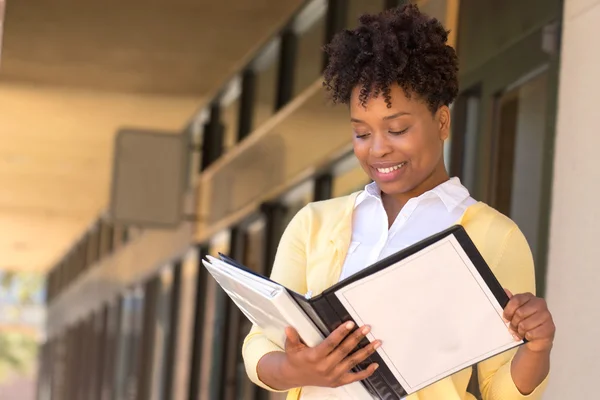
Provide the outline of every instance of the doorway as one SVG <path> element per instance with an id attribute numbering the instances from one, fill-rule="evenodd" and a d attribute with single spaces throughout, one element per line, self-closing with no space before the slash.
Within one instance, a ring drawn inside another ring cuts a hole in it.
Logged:
<path id="1" fill-rule="evenodd" d="M 522 37 L 519 41 L 490 58 L 487 62 L 460 77 L 462 90 L 453 106 L 454 127 L 451 138 L 449 160 L 450 173 L 460 178 L 476 199 L 487 203 L 515 221 L 529 242 L 535 262 L 538 295 L 544 294 L 552 166 L 556 97 L 558 82 L 558 23 L 551 22 Z"/>

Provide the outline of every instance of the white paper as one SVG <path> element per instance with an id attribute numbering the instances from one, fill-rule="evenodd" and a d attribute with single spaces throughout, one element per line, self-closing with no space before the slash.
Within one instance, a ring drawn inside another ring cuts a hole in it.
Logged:
<path id="1" fill-rule="evenodd" d="M 515 341 L 502 317 L 501 307 L 454 236 L 450 235 L 435 244 L 412 256 L 369 277 L 349 285 L 335 293 L 359 325 L 367 324 L 371 326 L 370 340 L 380 339 L 383 343 L 378 352 L 401 384 L 409 394 L 480 361 L 514 347 L 521 343 Z"/>
<path id="2" fill-rule="evenodd" d="M 209 256 L 203 263 L 209 272 L 249 320 L 254 324 L 260 326 L 266 337 L 281 348 L 284 348 L 285 336 L 284 330 L 288 325 L 296 328 L 302 339 L 307 345 L 313 347 L 322 342 L 323 336 L 313 323 L 304 313 L 286 290 L 280 285 L 247 272 L 218 259 Z M 372 400 L 372 396 L 360 383 L 357 382 L 331 390 L 336 398 L 347 400 Z"/>

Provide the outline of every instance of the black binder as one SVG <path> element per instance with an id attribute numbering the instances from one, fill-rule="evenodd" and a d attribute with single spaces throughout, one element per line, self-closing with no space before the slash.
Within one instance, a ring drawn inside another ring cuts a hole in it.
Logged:
<path id="1" fill-rule="evenodd" d="M 317 296 L 309 298 L 286 288 L 288 292 L 321 332 L 325 338 L 342 324 L 350 321 L 354 322 L 357 330 L 359 325 L 351 316 L 349 312 L 340 301 L 335 294 L 339 290 L 353 283 L 384 270 L 434 244 L 450 235 L 454 236 L 471 261 L 499 304 L 503 309 L 508 304 L 509 298 L 470 238 L 462 226 L 457 225 L 425 239 L 362 270 L 327 289 Z M 357 372 L 366 368 L 373 363 L 378 363 L 379 367 L 372 376 L 361 382 L 364 387 L 376 398 L 386 400 L 402 399 L 409 394 L 396 378 L 382 357 L 376 352 L 361 364 L 356 366 L 353 371 Z M 260 277 L 264 279 L 268 279 L 250 270 L 227 256 L 220 254 L 221 259 L 228 263 Z M 365 337 L 355 350 L 370 344 L 369 340 Z M 515 342 L 515 347 L 526 341 Z"/>

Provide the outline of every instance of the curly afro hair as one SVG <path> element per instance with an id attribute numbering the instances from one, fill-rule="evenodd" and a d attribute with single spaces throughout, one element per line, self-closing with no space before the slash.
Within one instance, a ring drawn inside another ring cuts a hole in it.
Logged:
<path id="1" fill-rule="evenodd" d="M 421 12 L 416 5 L 407 5 L 388 10 L 376 15 L 364 15 L 360 17 L 358 27 L 352 30 L 345 30 L 337 34 L 328 45 L 324 46 L 324 51 L 329 55 L 329 61 L 324 73 L 324 84 L 334 103 L 349 104 L 353 88 L 360 86 L 359 102 L 364 106 L 370 97 L 377 97 L 382 94 L 388 107 L 391 107 L 390 85 L 397 83 L 409 97 L 414 94 L 426 102 L 430 110 L 434 112 L 443 105 L 447 106 L 454 101 L 458 92 L 458 60 L 454 49 L 447 44 L 448 33 L 437 19 L 429 17 Z"/>

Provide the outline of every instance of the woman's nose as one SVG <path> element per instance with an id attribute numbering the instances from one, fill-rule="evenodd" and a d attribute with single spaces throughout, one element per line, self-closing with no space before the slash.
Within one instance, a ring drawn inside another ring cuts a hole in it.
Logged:
<path id="1" fill-rule="evenodd" d="M 371 156 L 378 158 L 380 158 L 390 153 L 392 149 L 391 145 L 385 135 L 381 134 L 374 134 L 372 137 L 370 152 Z"/>

